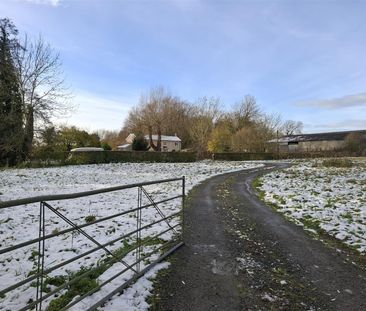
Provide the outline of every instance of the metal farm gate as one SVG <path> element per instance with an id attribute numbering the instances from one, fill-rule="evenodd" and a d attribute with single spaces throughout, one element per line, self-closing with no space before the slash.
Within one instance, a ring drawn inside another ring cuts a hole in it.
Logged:
<path id="1" fill-rule="evenodd" d="M 94 310 L 104 304 L 113 296 L 121 292 L 149 270 L 155 265 L 183 245 L 182 231 L 183 219 L 183 211 L 185 196 L 185 178 L 181 177 L 119 186 L 90 191 L 67 194 L 39 196 L 9 201 L 0 202 L 0 212 L 5 209 L 16 209 L 22 214 L 22 205 L 38 203 L 33 207 L 38 209 L 38 237 L 21 242 L 14 245 L 0 245 L 0 256 L 11 256 L 12 252 L 28 248 L 32 245 L 36 247 L 33 271 L 27 274 L 23 279 L 3 288 L 3 284 L 0 284 L 0 309 L 13 309 L 3 304 L 2 300 L 14 290 L 20 291 L 24 288 L 34 288 L 34 297 L 18 310 L 44 310 L 45 299 L 48 303 L 55 297 L 59 297 L 74 285 L 99 271 L 105 271 L 117 263 L 121 265 L 119 271 L 101 282 L 97 282 L 85 292 L 72 298 L 66 305 L 56 310 L 67 310 L 99 290 L 128 271 L 132 271 L 128 279 L 97 301 L 87 307 L 87 310 Z M 55 207 L 53 202 L 57 201 L 58 203 L 78 198 L 93 196 L 100 194 L 121 191 L 136 188 L 136 207 L 110 215 L 99 218 L 92 218 L 87 223 L 78 224 L 65 216 L 59 208 Z M 48 247 L 44 244 L 51 245 L 54 238 L 67 235 L 77 234 L 81 235 L 91 243 L 93 247 L 66 260 L 56 262 L 51 265 L 45 265 Z M 94 227 L 112 219 L 117 219 L 121 217 L 129 217 L 136 218 L 135 228 L 118 236 L 113 236 L 112 240 L 100 242 L 85 230 Z M 79 261 L 97 251 L 103 251 L 103 260 L 98 261 L 95 265 L 86 269 L 84 267 L 71 277 L 58 279 L 50 289 L 45 290 L 46 281 L 50 274 L 61 268 Z M 153 198 L 146 190 L 146 186 L 178 182 L 178 194 L 155 202 Z M 60 231 L 46 232 L 46 223 L 52 218 L 66 223 L 67 227 Z M 178 211 L 167 215 L 163 211 L 161 207 L 164 203 L 178 199 L 180 207 Z M 153 249 L 143 249 L 169 231 L 173 231 L 173 237 L 170 241 L 161 240 L 165 244 L 159 244 Z M 154 221 L 147 224 L 143 224 L 144 212 L 148 208 L 153 209 L 158 216 Z M 163 230 L 152 236 L 142 238 L 142 233 L 148 229 L 161 224 L 165 226 Z M 128 240 L 130 244 L 123 252 L 112 250 L 111 246 Z M 128 263 L 125 259 L 127 255 L 133 256 L 134 260 Z M 4 271 L 0 264 L 0 276 Z M 143 199 L 148 202 L 147 204 L 143 204 Z M 14 228 L 14 230 L 22 230 L 22 228 Z M 154 260 L 150 260 L 154 254 Z"/>

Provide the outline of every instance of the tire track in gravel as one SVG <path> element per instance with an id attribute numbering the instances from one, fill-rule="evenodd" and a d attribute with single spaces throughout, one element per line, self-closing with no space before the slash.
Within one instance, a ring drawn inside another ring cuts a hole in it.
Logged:
<path id="1" fill-rule="evenodd" d="M 185 245 L 171 259 L 171 267 L 159 275 L 155 283 L 154 296 L 149 300 L 152 304 L 151 310 L 324 310 L 366 310 L 366 271 L 353 263 L 341 252 L 325 246 L 322 242 L 315 240 L 300 227 L 288 222 L 282 216 L 259 200 L 251 186 L 254 179 L 268 170 L 283 168 L 285 164 L 270 164 L 263 168 L 242 171 L 213 177 L 193 189 L 185 212 Z"/>

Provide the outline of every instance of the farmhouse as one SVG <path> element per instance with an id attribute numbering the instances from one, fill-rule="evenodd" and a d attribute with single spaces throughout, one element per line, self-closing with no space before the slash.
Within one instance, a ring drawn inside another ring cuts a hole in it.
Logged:
<path id="1" fill-rule="evenodd" d="M 350 143 L 357 144 L 366 144 L 366 130 L 360 130 L 358 131 L 352 131 L 332 132 L 324 133 L 304 134 L 284 136 L 277 139 L 273 139 L 269 141 L 270 149 L 274 150 L 278 147 L 279 152 L 299 152 L 322 151 L 332 151 L 345 149 Z"/>
<path id="2" fill-rule="evenodd" d="M 176 136 L 173 136 L 161 135 L 161 151 L 166 152 L 180 151 L 181 149 L 181 145 L 182 143 L 180 138 L 175 135 Z M 132 143 L 136 135 L 132 133 L 128 135 L 129 136 L 125 139 L 126 143 L 126 144 L 118 146 L 117 147 L 118 150 L 123 151 L 132 150 Z M 152 135 L 152 139 L 154 144 L 157 145 L 158 137 L 158 135 Z M 145 139 L 149 142 L 149 135 L 144 135 Z M 148 149 L 152 151 L 152 148 Z"/>

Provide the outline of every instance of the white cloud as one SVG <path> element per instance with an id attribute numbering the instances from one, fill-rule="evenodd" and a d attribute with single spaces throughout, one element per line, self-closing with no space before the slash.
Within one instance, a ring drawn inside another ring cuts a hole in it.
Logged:
<path id="1" fill-rule="evenodd" d="M 297 104 L 300 106 L 309 106 L 321 108 L 333 109 L 350 107 L 361 106 L 366 107 L 366 92 L 363 93 L 353 94 L 337 98 L 316 100 L 304 102 Z"/>
<path id="2" fill-rule="evenodd" d="M 91 131 L 100 129 L 115 130 L 120 130 L 126 117 L 131 107 L 137 103 L 138 96 L 129 98 L 107 98 L 80 90 L 73 93 L 76 94 L 72 99 L 72 103 L 78 106 L 76 110 L 66 122 L 62 122 L 63 124 L 72 125 Z M 57 120 L 59 123 L 65 120 Z"/>
<path id="3" fill-rule="evenodd" d="M 24 1 L 29 2 L 37 4 L 45 5 L 58 6 L 60 4 L 61 0 L 26 0 Z"/>

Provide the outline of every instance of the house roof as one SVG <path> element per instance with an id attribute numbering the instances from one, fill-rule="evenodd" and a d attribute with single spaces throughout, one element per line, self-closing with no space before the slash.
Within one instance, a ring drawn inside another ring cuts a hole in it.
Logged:
<path id="1" fill-rule="evenodd" d="M 122 149 L 127 148 L 132 145 L 130 144 L 122 144 L 124 145 L 119 145 L 118 144 L 117 149 Z"/>
<path id="2" fill-rule="evenodd" d="M 181 142 L 181 139 L 179 137 L 175 136 L 171 136 L 161 135 L 161 141 L 166 141 Z M 158 140 L 158 135 L 152 135 L 152 139 L 154 140 Z M 149 135 L 145 135 L 145 139 L 149 140 Z"/>
<path id="3" fill-rule="evenodd" d="M 175 136 L 173 136 L 161 135 L 161 140 L 164 141 L 181 142 L 181 140 L 179 137 Z M 130 134 L 129 134 L 125 140 L 126 142 L 131 144 L 136 136 L 136 135 L 132 133 Z M 156 141 L 158 140 L 158 135 L 152 135 L 152 139 Z M 145 135 L 144 138 L 149 141 L 149 135 Z"/>
<path id="4" fill-rule="evenodd" d="M 104 151 L 104 149 L 103 148 L 95 147 L 77 147 L 79 148 L 74 148 L 69 151 L 72 152 L 81 152 L 98 151 Z"/>
<path id="5" fill-rule="evenodd" d="M 315 141 L 340 141 L 344 140 L 347 136 L 348 135 L 352 133 L 358 133 L 362 135 L 366 141 L 366 130 L 358 130 L 357 131 L 353 131 L 331 132 L 324 133 L 304 134 L 284 136 L 283 136 L 278 139 L 273 139 L 268 142 L 271 143 L 283 143 L 294 142 Z"/>

